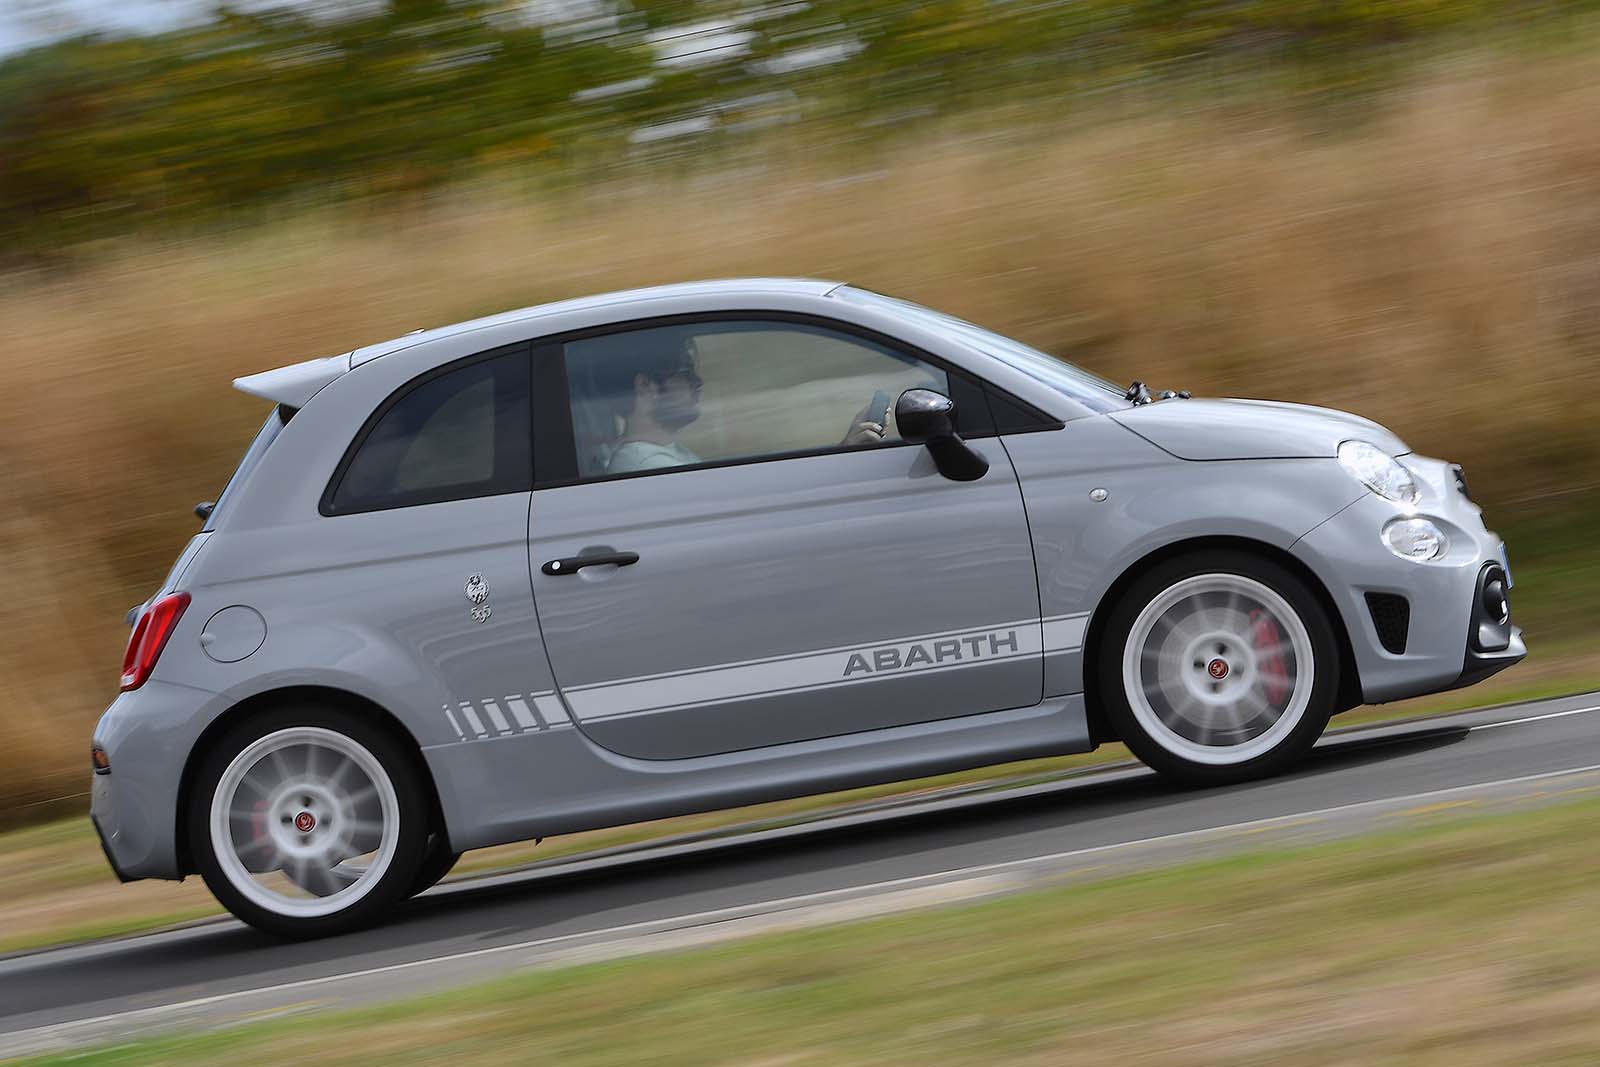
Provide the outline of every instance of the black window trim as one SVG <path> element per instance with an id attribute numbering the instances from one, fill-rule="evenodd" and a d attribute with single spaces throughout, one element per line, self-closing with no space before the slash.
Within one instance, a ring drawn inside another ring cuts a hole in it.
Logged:
<path id="1" fill-rule="evenodd" d="M 388 412 L 415 390 L 438 378 L 471 365 L 520 353 L 525 363 L 530 397 L 538 393 L 534 386 L 533 343 L 525 340 L 498 346 L 445 363 L 422 372 L 398 386 L 370 413 L 340 459 L 319 500 L 319 513 L 325 517 L 353 515 L 469 499 L 476 499 L 528 492 L 532 489 L 532 472 L 537 459 L 530 456 L 529 483 L 514 489 L 498 489 L 492 492 L 462 492 L 458 487 L 413 493 L 393 501 L 356 507 L 336 507 L 334 501 L 338 490 L 355 458 L 368 438 Z M 530 433 L 528 447 L 532 450 L 534 435 Z"/>
<path id="2" fill-rule="evenodd" d="M 1064 423 L 1038 411 L 1036 407 L 946 359 L 899 339 L 865 326 L 827 316 L 786 310 L 732 309 L 657 316 L 604 324 L 536 338 L 529 388 L 534 398 L 534 490 L 583 485 L 683 472 L 749 465 L 889 448 L 924 447 L 900 440 L 879 446 L 832 446 L 585 477 L 578 473 L 564 348 L 570 343 L 596 337 L 655 328 L 715 322 L 786 322 L 817 327 L 866 341 L 943 370 L 951 381 L 964 379 L 969 400 L 973 388 L 983 397 L 984 408 L 978 415 L 985 425 L 975 432 L 962 431 L 962 438 L 975 440 L 1006 435 L 1064 429 Z M 989 399 L 993 394 L 1002 397 L 1019 411 L 1035 416 L 1021 425 L 998 427 Z M 965 409 L 957 398 L 958 420 Z"/>

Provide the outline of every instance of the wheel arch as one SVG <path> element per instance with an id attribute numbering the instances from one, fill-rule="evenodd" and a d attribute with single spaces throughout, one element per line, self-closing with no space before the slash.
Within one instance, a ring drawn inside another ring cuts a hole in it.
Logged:
<path id="1" fill-rule="evenodd" d="M 229 730 L 256 714 L 271 708 L 297 703 L 315 703 L 335 706 L 366 718 L 377 725 L 399 742 L 411 758 L 424 786 L 429 802 L 431 831 L 443 834 L 446 828 L 436 783 L 417 739 L 398 717 L 371 699 L 346 690 L 324 685 L 291 685 L 259 692 L 235 703 L 216 716 L 205 728 L 192 746 L 183 766 L 178 788 L 174 830 L 179 874 L 185 876 L 195 873 L 191 844 L 188 838 L 188 814 L 195 774 L 205 756 Z"/>
<path id="2" fill-rule="evenodd" d="M 1084 642 L 1083 683 L 1091 742 L 1095 745 L 1120 739 L 1104 714 L 1098 690 L 1100 672 L 1096 669 L 1110 609 L 1125 595 L 1129 586 L 1147 569 L 1175 558 L 1204 551 L 1231 550 L 1260 556 L 1282 566 L 1304 581 L 1329 617 L 1339 649 L 1340 686 L 1336 708 L 1342 712 L 1363 702 L 1359 673 L 1346 623 L 1324 582 L 1308 565 L 1283 548 L 1253 538 L 1236 536 L 1202 536 L 1171 542 L 1152 550 L 1125 568 L 1106 589 L 1091 615 Z"/>

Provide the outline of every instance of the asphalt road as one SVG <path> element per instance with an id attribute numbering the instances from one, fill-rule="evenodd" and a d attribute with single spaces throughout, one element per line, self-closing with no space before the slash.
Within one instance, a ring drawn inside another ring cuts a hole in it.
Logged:
<path id="1" fill-rule="evenodd" d="M 1199 792 L 1179 791 L 1141 768 L 1119 768 L 1003 792 L 971 793 L 856 812 L 807 824 L 448 884 L 410 903 L 389 926 L 312 943 L 277 943 L 232 921 L 103 944 L 56 950 L 0 961 L 0 1057 L 181 1026 L 216 1025 L 268 1013 L 356 1003 L 446 986 L 528 966 L 624 954 L 1011 890 L 1038 881 L 1237 850 L 1281 838 L 1314 839 L 1394 825 L 1393 816 L 1458 807 L 1531 803 L 1600 787 L 1600 693 L 1328 735 L 1298 772 L 1266 782 Z"/>

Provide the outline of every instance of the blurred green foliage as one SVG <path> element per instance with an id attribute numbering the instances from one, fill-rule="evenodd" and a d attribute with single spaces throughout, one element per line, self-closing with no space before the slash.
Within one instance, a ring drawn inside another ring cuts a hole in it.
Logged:
<path id="1" fill-rule="evenodd" d="M 1509 5 L 1480 0 L 968 0 L 773 0 L 761 6 L 739 0 L 581 0 L 533 5 L 502 0 L 392 0 L 355 9 L 309 5 L 241 11 L 219 6 L 203 23 L 153 36 L 82 35 L 6 58 L 0 65 L 0 257 L 34 257 L 85 239 L 170 222 L 211 224 L 251 206 L 411 193 L 487 169 L 684 154 L 710 138 L 744 137 L 762 126 L 805 120 L 842 121 L 864 135 L 908 120 L 996 100 L 1037 100 L 1065 110 L 1078 94 L 1197 71 L 1212 80 L 1284 65 L 1368 64 L 1438 33 L 1549 17 L 1574 5 L 1532 1 Z"/>

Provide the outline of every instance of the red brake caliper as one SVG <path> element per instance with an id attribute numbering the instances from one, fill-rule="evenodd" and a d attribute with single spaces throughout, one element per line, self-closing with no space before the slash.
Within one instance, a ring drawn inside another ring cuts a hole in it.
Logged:
<path id="1" fill-rule="evenodd" d="M 1250 614 L 1252 629 L 1252 640 L 1257 653 L 1256 666 L 1264 684 L 1266 694 L 1270 703 L 1275 706 L 1281 706 L 1288 696 L 1292 688 L 1288 667 L 1281 649 L 1282 632 L 1275 619 L 1260 609 L 1253 609 Z M 1263 653 L 1264 648 L 1273 650 Z"/>
<path id="2" fill-rule="evenodd" d="M 268 825 L 268 809 L 265 799 L 258 799 L 255 804 L 250 818 L 252 833 L 252 844 L 264 843 L 269 834 Z"/>

